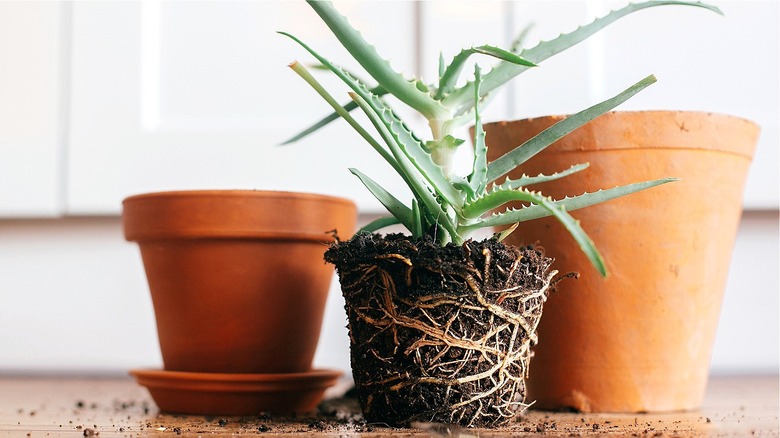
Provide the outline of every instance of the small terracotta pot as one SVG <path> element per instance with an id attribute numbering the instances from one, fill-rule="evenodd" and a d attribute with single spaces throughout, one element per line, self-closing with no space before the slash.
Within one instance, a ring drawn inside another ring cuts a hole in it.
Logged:
<path id="1" fill-rule="evenodd" d="M 326 196 L 298 193 L 255 191 L 183 191 L 145 194 L 125 199 L 123 216 L 125 239 L 139 243 L 152 297 L 165 370 L 212 373 L 292 373 L 309 371 L 317 344 L 333 269 L 322 260 L 325 249 L 335 240 L 330 230 L 336 229 L 340 238 L 349 239 L 356 225 L 356 206 L 348 200 Z"/>
<path id="2" fill-rule="evenodd" d="M 560 223 L 548 218 L 525 223 L 508 239 L 514 244 L 539 242 L 556 261 L 552 266 L 562 272 L 579 271 L 581 278 L 560 282 L 558 293 L 551 294 L 539 327 L 539 343 L 531 362 L 528 385 L 529 400 L 536 400 L 535 408 L 548 409 L 572 408 L 588 412 L 626 412 L 691 410 L 700 407 L 705 390 L 712 348 L 737 228 L 741 215 L 743 188 L 760 129 L 753 122 L 729 116 L 694 112 L 649 111 L 607 113 L 544 150 L 510 176 L 549 174 L 579 163 L 590 163 L 590 168 L 571 176 L 533 188 L 556 198 L 655 178 L 678 177 L 679 181 L 573 212 L 606 260 L 610 277 L 601 279 Z M 486 125 L 490 159 L 494 159 L 561 119 L 555 116 Z"/>

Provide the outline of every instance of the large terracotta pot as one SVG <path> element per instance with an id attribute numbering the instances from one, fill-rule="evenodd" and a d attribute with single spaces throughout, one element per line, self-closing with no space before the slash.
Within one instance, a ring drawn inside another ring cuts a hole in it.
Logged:
<path id="1" fill-rule="evenodd" d="M 634 182 L 665 177 L 678 177 L 682 180 L 574 212 L 606 260 L 610 276 L 601 278 L 560 224 L 550 218 L 526 222 L 509 238 L 512 243 L 539 242 L 556 261 L 552 266 L 562 272 L 578 271 L 581 278 L 560 282 L 558 292 L 550 296 L 539 327 L 539 343 L 530 367 L 528 395 L 538 409 L 573 409 L 589 412 L 627 412 L 688 410 L 700 407 L 708 378 L 709 362 L 738 224 L 741 216 L 743 187 L 760 130 L 750 121 L 724 115 L 690 112 L 611 112 L 584 126 L 531 159 L 511 176 L 545 174 L 566 169 L 574 163 L 591 163 L 583 172 L 538 187 L 543 193 L 558 198 Z M 555 116 L 486 125 L 490 159 L 494 159 L 561 119 Z"/>
<path id="2" fill-rule="evenodd" d="M 165 370 L 208 373 L 297 373 L 310 371 L 318 340 L 333 269 L 323 261 L 323 254 L 334 238 L 331 230 L 337 229 L 340 238 L 349 239 L 356 225 L 356 206 L 348 200 L 312 194 L 256 191 L 183 191 L 144 194 L 125 199 L 123 218 L 126 239 L 139 243 L 153 301 L 160 344 Z"/>

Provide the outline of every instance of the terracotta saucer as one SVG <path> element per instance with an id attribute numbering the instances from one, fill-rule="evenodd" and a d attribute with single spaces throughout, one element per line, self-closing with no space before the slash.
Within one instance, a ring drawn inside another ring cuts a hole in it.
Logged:
<path id="1" fill-rule="evenodd" d="M 206 415 L 251 415 L 263 412 L 271 412 L 284 414 L 311 412 L 316 408 L 327 388 L 334 385 L 343 373 L 341 371 L 320 369 L 302 373 L 266 374 L 224 374 L 170 371 L 155 369 L 138 369 L 129 371 L 139 384 L 147 388 L 160 410 L 164 412 Z"/>

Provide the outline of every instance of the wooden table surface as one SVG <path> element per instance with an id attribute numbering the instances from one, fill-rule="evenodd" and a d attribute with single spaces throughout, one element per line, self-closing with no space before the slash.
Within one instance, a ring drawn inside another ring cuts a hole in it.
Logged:
<path id="1" fill-rule="evenodd" d="M 587 436 L 594 435 L 651 437 L 656 436 L 778 436 L 778 376 L 732 377 L 715 377 L 711 379 L 704 405 L 700 411 L 674 414 L 604 415 L 529 411 L 522 420 L 508 429 L 498 430 L 458 429 L 431 429 L 432 425 L 420 425 L 429 429 L 391 429 L 330 416 L 286 418 L 266 417 L 237 418 L 229 417 L 180 416 L 160 414 L 146 391 L 129 378 L 117 377 L 76 377 L 0 376 L 0 436 L 39 437 L 74 436 L 121 437 L 152 436 L 234 436 L 238 435 L 267 436 L 358 436 L 375 437 L 398 436 L 411 437 L 434 436 L 487 437 L 510 436 Z"/>

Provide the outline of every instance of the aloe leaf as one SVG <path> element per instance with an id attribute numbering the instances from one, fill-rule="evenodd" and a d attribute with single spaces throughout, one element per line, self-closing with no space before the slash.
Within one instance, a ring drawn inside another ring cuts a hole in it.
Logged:
<path id="1" fill-rule="evenodd" d="M 456 177 L 454 162 L 454 152 L 466 141 L 448 134 L 439 139 L 427 141 L 423 145 L 425 152 L 429 154 L 434 163 L 438 165 L 446 178 L 451 181 Z"/>
<path id="2" fill-rule="evenodd" d="M 508 228 L 501 231 L 493 234 L 493 238 L 498 241 L 501 242 L 506 239 L 509 235 L 517 229 L 520 223 L 516 223 L 514 224 Z"/>
<path id="3" fill-rule="evenodd" d="M 665 178 L 661 179 L 635 183 L 572 197 L 568 197 L 553 202 L 562 206 L 568 211 L 572 211 L 594 205 L 637 192 L 679 180 L 675 178 Z M 486 217 L 478 222 L 467 226 L 465 232 L 461 230 L 461 234 L 468 234 L 478 228 L 499 226 L 503 226 L 518 222 L 522 222 L 549 216 L 549 212 L 536 204 L 518 209 L 512 209 Z"/>
<path id="4" fill-rule="evenodd" d="M 596 248 L 592 240 L 582 228 L 579 221 L 575 219 L 559 204 L 554 203 L 550 200 L 539 195 L 537 204 L 551 212 L 554 217 L 564 226 L 577 243 L 580 248 L 602 277 L 607 277 L 607 269 L 603 258 Z"/>
<path id="5" fill-rule="evenodd" d="M 458 206 L 462 205 L 462 198 L 459 193 L 449 182 L 439 166 L 433 162 L 430 156 L 424 149 L 421 142 L 403 123 L 397 115 L 375 95 L 371 93 L 366 85 L 352 77 L 349 73 L 320 55 L 297 38 L 291 34 L 279 32 L 297 42 L 321 63 L 327 67 L 333 72 L 359 96 L 380 118 L 382 126 L 387 123 L 390 130 L 399 137 L 400 143 L 414 160 L 414 165 L 418 166 L 430 183 L 436 187 L 438 193 L 444 197 L 451 205 Z M 342 117 L 349 116 L 338 104 L 331 104 Z M 397 172 L 403 174 L 398 167 L 393 166 Z M 316 83 L 316 79 L 310 79 Z"/>
<path id="6" fill-rule="evenodd" d="M 308 71 L 304 66 L 296 62 L 289 66 L 312 86 L 336 111 L 339 115 L 343 118 L 389 163 L 410 188 L 414 187 L 420 178 L 417 173 L 410 173 L 406 166 L 401 166 L 394 156 L 383 147 L 326 91 Z M 410 229 L 411 224 L 407 222 L 405 226 Z M 359 88 L 359 84 L 356 80 L 354 86 Z M 336 67 L 328 63 L 332 69 Z M 380 202 L 383 200 L 378 198 Z"/>
<path id="7" fill-rule="evenodd" d="M 330 1 L 312 0 L 306 0 L 309 4 L 327 25 L 344 47 L 363 68 L 382 86 L 390 93 L 429 119 L 439 119 L 445 117 L 448 112 L 435 100 L 428 94 L 419 90 L 414 84 L 409 82 L 399 73 L 392 69 L 388 61 L 381 57 L 373 46 L 366 41 L 363 37 L 333 5 Z"/>
<path id="8" fill-rule="evenodd" d="M 404 151 L 402 142 L 393 130 L 393 123 L 383 119 L 378 111 L 359 95 L 355 93 L 350 93 L 351 97 L 355 100 L 377 130 L 395 157 L 409 187 L 414 194 L 430 212 L 436 216 L 435 220 L 444 227 L 453 239 L 459 240 L 455 226 L 450 222 L 446 207 L 434 193 L 437 188 L 431 188 L 426 182 L 425 174 L 421 173 L 408 155 Z"/>
<path id="9" fill-rule="evenodd" d="M 337 112 L 334 112 L 323 118 L 314 124 L 292 137 L 287 140 L 283 141 L 280 145 L 286 145 L 294 143 L 325 126 L 332 122 L 340 117 Z M 344 105 L 343 109 L 348 112 L 358 107 L 355 105 Z"/>
<path id="10" fill-rule="evenodd" d="M 427 141 L 423 145 L 424 150 L 428 153 L 432 153 L 438 149 L 447 150 L 455 150 L 461 145 L 466 142 L 465 140 L 457 138 L 449 134 L 448 134 L 440 139 Z"/>
<path id="11" fill-rule="evenodd" d="M 361 100 L 371 111 L 364 110 L 371 120 L 373 112 L 378 119 L 372 121 L 381 134 L 385 128 L 390 137 L 385 139 L 389 148 L 398 147 L 400 152 L 408 159 L 431 186 L 448 204 L 458 208 L 462 205 L 463 197 L 446 176 L 439 165 L 435 163 L 423 144 L 385 104 L 374 98 L 370 103 L 361 95 L 353 92 L 352 97 L 361 105 Z M 396 158 L 400 163 L 400 159 L 396 154 Z"/>
<path id="12" fill-rule="evenodd" d="M 476 54 L 482 54 L 491 56 L 507 62 L 528 67 L 533 67 L 537 64 L 526 60 L 514 53 L 497 47 L 486 45 L 461 50 L 453 59 L 449 65 L 440 75 L 439 86 L 433 99 L 440 99 L 454 90 L 456 83 L 469 57 Z"/>
<path id="13" fill-rule="evenodd" d="M 723 15 L 719 8 L 697 1 L 679 1 L 657 0 L 630 4 L 620 9 L 611 12 L 607 15 L 598 19 L 587 25 L 582 26 L 567 34 L 563 34 L 552 40 L 541 42 L 533 48 L 522 51 L 520 55 L 525 59 L 536 64 L 581 42 L 608 25 L 629 14 L 647 8 L 665 5 L 680 5 L 704 8 Z M 499 87 L 530 67 L 506 62 L 502 62 L 483 77 L 482 93 L 486 94 Z M 473 83 L 469 83 L 447 95 L 441 101 L 446 108 L 456 108 L 470 103 L 473 92 Z"/>
<path id="14" fill-rule="evenodd" d="M 400 223 L 410 230 L 414 229 L 413 215 L 412 210 L 396 198 L 372 179 L 355 168 L 349 168 L 350 172 L 360 179 L 360 180 L 372 194 L 392 215 L 398 219 Z"/>
<path id="15" fill-rule="evenodd" d="M 393 156 L 383 147 L 347 112 L 345 108 L 336 101 L 308 71 L 303 65 L 297 62 L 294 62 L 288 66 L 305 80 L 335 110 L 337 114 L 346 120 L 380 155 L 397 171 L 401 174 L 398 164 Z"/>
<path id="16" fill-rule="evenodd" d="M 589 163 L 584 163 L 571 166 L 570 168 L 563 171 L 557 172 L 551 175 L 540 174 L 536 176 L 532 177 L 525 175 L 516 180 L 511 180 L 508 178 L 500 185 L 496 188 L 503 189 L 517 189 L 522 187 L 526 187 L 530 185 L 543 183 L 559 179 L 581 171 L 589 167 Z"/>
<path id="17" fill-rule="evenodd" d="M 305 80 L 330 104 L 332 108 L 354 128 L 393 168 L 404 180 L 410 186 L 407 174 L 401 168 L 395 158 L 383 147 L 336 101 L 308 71 L 303 65 L 295 62 L 289 66 Z M 373 100 L 375 105 L 379 107 L 386 107 L 377 97 L 372 94 L 366 85 L 353 77 L 345 70 L 327 60 L 293 35 L 282 32 L 280 33 L 294 40 L 316 58 L 321 64 L 329 69 L 357 94 L 367 100 Z"/>
<path id="18" fill-rule="evenodd" d="M 338 112 L 334 112 L 328 115 L 296 135 L 289 139 L 281 143 L 281 145 L 287 145 L 298 141 L 332 122 L 340 117 Z M 358 106 L 353 100 L 341 106 L 345 111 L 350 112 Z M 368 91 L 370 91 L 377 96 L 381 96 L 387 94 L 387 91 L 380 87 L 374 87 Z M 328 68 L 324 66 L 319 66 L 316 68 Z"/>
<path id="19" fill-rule="evenodd" d="M 485 141 L 485 132 L 482 125 L 479 109 L 479 94 L 481 78 L 481 71 L 478 65 L 475 65 L 475 94 L 474 115 L 475 119 L 474 136 L 474 159 L 472 168 L 472 172 L 469 177 L 469 181 L 472 192 L 478 196 L 484 193 L 487 183 L 487 147 Z"/>
<path id="20" fill-rule="evenodd" d="M 467 199 L 474 200 L 477 196 L 477 195 L 472 188 L 468 180 L 461 176 L 456 176 L 451 177 L 451 181 L 454 187 L 464 193 Z"/>
<path id="21" fill-rule="evenodd" d="M 468 217 L 477 217 L 485 212 L 512 201 L 520 201 L 531 202 L 535 206 L 545 210 L 548 214 L 553 216 L 562 223 L 575 240 L 596 269 L 600 272 L 602 276 L 606 276 L 606 269 L 603 259 L 596 249 L 594 244 L 581 227 L 579 223 L 567 212 L 562 203 L 557 203 L 539 193 L 528 191 L 524 189 L 517 190 L 495 190 L 471 204 L 464 207 L 464 215 Z"/>
<path id="22" fill-rule="evenodd" d="M 390 216 L 388 217 L 382 217 L 374 220 L 360 229 L 358 233 L 366 232 L 364 233 L 372 233 L 386 227 L 402 223 L 394 216 Z"/>
<path id="23" fill-rule="evenodd" d="M 377 96 L 371 93 L 370 88 L 364 83 L 356 78 L 347 70 L 331 62 L 326 58 L 322 56 L 302 41 L 293 35 L 285 32 L 277 32 L 280 34 L 286 36 L 296 42 L 332 72 L 356 93 L 366 100 L 373 103 L 380 102 Z M 338 108 L 334 108 L 338 112 Z M 383 106 L 380 101 L 381 106 Z"/>
<path id="24" fill-rule="evenodd" d="M 518 35 L 512 42 L 510 46 L 510 51 L 517 53 L 521 52 L 522 46 L 527 38 L 528 35 L 533 28 L 535 23 L 529 23 L 524 27 Z"/>
<path id="25" fill-rule="evenodd" d="M 585 124 L 613 109 L 656 81 L 654 76 L 650 75 L 613 97 L 570 116 L 560 121 L 538 134 L 521 145 L 503 155 L 489 164 L 487 178 L 489 182 L 493 181 L 509 172 L 529 159 L 553 143 Z"/>
<path id="26" fill-rule="evenodd" d="M 469 123 L 473 123 L 475 118 L 474 111 L 474 105 L 469 105 L 471 106 L 461 108 L 462 111 L 454 113 L 452 118 L 442 124 L 442 130 L 446 132 L 452 132 L 461 127 Z M 487 94 L 479 93 L 481 94 L 479 103 L 481 108 L 487 107 L 496 95 L 495 93 L 491 94 Z"/>
<path id="27" fill-rule="evenodd" d="M 314 57 L 324 66 L 330 70 L 354 91 L 359 93 L 368 92 L 369 87 L 355 77 L 345 69 L 331 62 L 326 58 L 322 56 L 301 40 L 295 36 L 286 32 L 279 31 L 278 33 L 291 39 L 297 43 Z"/>
<path id="28" fill-rule="evenodd" d="M 412 226 L 411 230 L 413 238 L 419 238 L 423 236 L 424 230 L 421 212 L 417 201 L 414 198 L 412 201 Z"/>
<path id="29" fill-rule="evenodd" d="M 500 189 L 496 188 L 490 192 L 483 195 L 474 200 L 466 203 L 463 207 L 462 212 L 464 218 L 469 219 L 475 219 L 480 217 L 484 214 L 509 202 L 516 201 L 527 201 L 531 200 L 528 196 L 529 191 L 522 189 L 515 190 L 509 189 Z"/>

